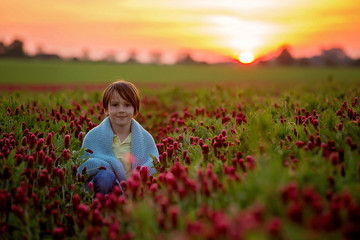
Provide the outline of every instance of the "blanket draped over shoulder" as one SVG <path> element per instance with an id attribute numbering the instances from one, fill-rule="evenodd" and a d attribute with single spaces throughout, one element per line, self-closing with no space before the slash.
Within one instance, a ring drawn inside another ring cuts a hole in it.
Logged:
<path id="1" fill-rule="evenodd" d="M 114 172 L 119 183 L 126 180 L 124 168 L 122 164 L 115 156 L 113 152 L 112 146 L 114 133 L 111 127 L 109 118 L 107 117 L 97 126 L 87 133 L 84 139 L 82 147 L 86 149 L 90 149 L 92 153 L 87 152 L 84 154 L 84 158 L 89 157 L 87 161 L 82 164 L 78 169 L 78 173 L 81 173 L 85 166 L 88 176 L 87 182 L 94 177 L 99 170 L 99 167 L 104 167 Z M 136 167 L 140 165 L 142 167 L 147 166 L 149 175 L 153 175 L 156 171 L 153 167 L 153 161 L 150 154 L 159 160 L 159 154 L 153 138 L 150 133 L 145 130 L 136 120 L 132 119 L 131 126 L 131 152 L 132 170 L 136 169 Z"/>

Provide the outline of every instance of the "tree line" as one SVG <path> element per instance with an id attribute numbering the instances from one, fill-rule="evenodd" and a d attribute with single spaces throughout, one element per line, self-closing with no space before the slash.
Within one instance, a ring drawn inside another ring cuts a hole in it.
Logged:
<path id="1" fill-rule="evenodd" d="M 288 46 L 284 46 L 281 50 L 279 55 L 272 59 L 265 61 L 260 61 L 259 64 L 266 65 L 276 65 L 291 66 L 291 65 L 306 66 L 360 66 L 360 59 L 353 59 L 349 57 L 343 49 L 339 47 L 327 49 L 323 49 L 320 55 L 316 55 L 308 58 L 294 58 L 289 49 L 291 48 Z"/>
<path id="2" fill-rule="evenodd" d="M 20 40 L 17 39 L 8 45 L 6 45 L 2 42 L 0 42 L 0 58 L 19 58 L 30 59 L 53 60 L 65 60 L 60 55 L 54 54 L 45 53 L 39 48 L 38 52 L 34 55 L 28 55 L 24 49 L 24 43 Z M 201 62 L 194 60 L 190 52 L 186 51 L 183 51 L 178 54 L 176 62 L 178 64 L 208 64 L 205 62 Z M 157 51 L 150 52 L 149 63 L 156 64 L 161 64 L 161 60 L 162 56 L 161 52 Z M 128 55 L 128 59 L 123 63 L 140 63 L 137 58 L 138 53 L 134 50 L 131 50 Z M 89 57 L 89 52 L 85 49 L 82 56 L 78 57 L 74 57 L 68 60 L 75 61 L 91 61 Z M 108 52 L 104 58 L 99 61 L 112 62 L 116 62 L 115 52 Z"/>
<path id="3" fill-rule="evenodd" d="M 323 49 L 321 54 L 319 55 L 307 58 L 294 58 L 291 53 L 290 48 L 288 45 L 282 47 L 279 55 L 271 59 L 258 61 L 257 64 L 262 65 L 274 65 L 291 66 L 295 65 L 300 66 L 360 66 L 360 59 L 351 59 L 342 48 Z M 44 53 L 40 50 L 33 56 L 28 55 L 24 50 L 24 43 L 20 40 L 16 39 L 8 45 L 6 45 L 2 42 L 0 42 L 0 58 L 27 58 L 47 60 L 64 60 L 59 55 L 55 54 Z M 182 51 L 177 57 L 176 64 L 208 64 L 205 62 L 201 62 L 194 60 L 190 52 Z M 150 53 L 150 63 L 155 64 L 161 64 L 162 53 L 158 51 Z M 128 59 L 124 63 L 140 63 L 137 59 L 137 52 L 133 49 L 129 54 Z M 91 61 L 88 56 L 88 51 L 84 51 L 84 56 L 79 58 L 75 57 L 70 60 L 74 61 Z M 101 61 L 116 62 L 115 54 L 111 52 Z M 235 63 L 235 61 L 230 61 L 227 63 Z"/>

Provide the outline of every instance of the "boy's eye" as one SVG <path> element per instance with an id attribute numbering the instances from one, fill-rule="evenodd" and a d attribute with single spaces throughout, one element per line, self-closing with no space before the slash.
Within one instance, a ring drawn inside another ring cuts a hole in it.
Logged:
<path id="1" fill-rule="evenodd" d="M 119 105 L 116 103 L 111 105 L 115 107 Z"/>
<path id="2" fill-rule="evenodd" d="M 126 107 L 129 107 L 131 105 L 129 104 L 125 104 Z"/>

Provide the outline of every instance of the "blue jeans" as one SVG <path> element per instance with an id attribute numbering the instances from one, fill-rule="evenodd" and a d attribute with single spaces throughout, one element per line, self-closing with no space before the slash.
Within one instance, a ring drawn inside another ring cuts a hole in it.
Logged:
<path id="1" fill-rule="evenodd" d="M 116 177 L 113 171 L 109 170 L 100 170 L 95 176 L 92 180 L 95 194 L 99 192 L 100 193 L 101 193 L 104 195 L 108 194 L 112 191 L 116 184 Z"/>

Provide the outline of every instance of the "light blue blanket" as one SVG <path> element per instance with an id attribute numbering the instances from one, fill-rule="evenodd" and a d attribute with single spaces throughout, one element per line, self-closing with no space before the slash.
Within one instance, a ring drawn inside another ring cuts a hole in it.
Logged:
<path id="1" fill-rule="evenodd" d="M 88 132 L 84 139 L 82 147 L 86 149 L 90 149 L 93 153 L 86 152 L 84 156 L 90 158 L 78 168 L 78 173 L 81 173 L 85 166 L 88 176 L 87 182 L 94 177 L 99 170 L 98 167 L 104 167 L 114 172 L 117 178 L 118 182 L 126 181 L 126 178 L 124 168 L 122 164 L 114 155 L 112 147 L 113 139 L 114 134 L 110 124 L 110 119 L 107 117 L 97 126 Z M 142 167 L 147 166 L 149 175 L 153 174 L 157 171 L 153 167 L 153 161 L 150 154 L 159 159 L 159 154 L 153 138 L 150 133 L 145 130 L 136 120 L 132 119 L 131 128 L 131 143 L 132 165 L 133 171 L 139 165 Z"/>

